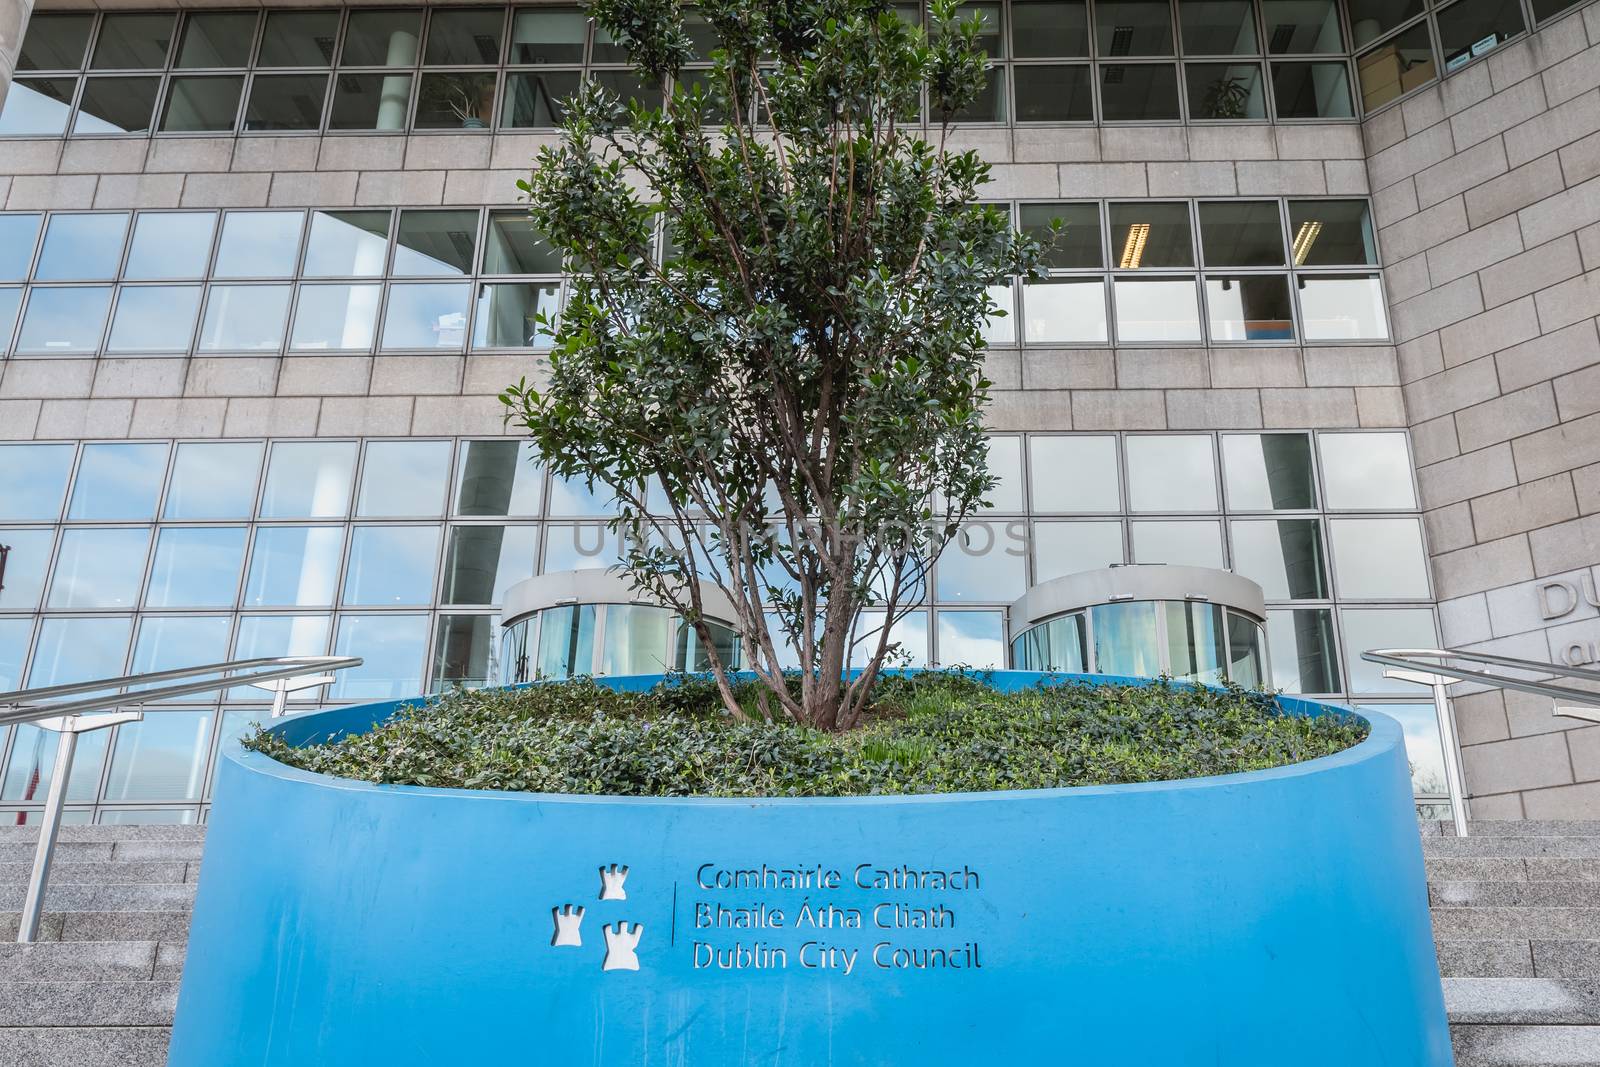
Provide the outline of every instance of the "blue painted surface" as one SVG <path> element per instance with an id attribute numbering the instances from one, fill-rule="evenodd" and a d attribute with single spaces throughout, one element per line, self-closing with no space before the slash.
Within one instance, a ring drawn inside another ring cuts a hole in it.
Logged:
<path id="1" fill-rule="evenodd" d="M 169 1063 L 174 1067 L 241 1065 L 502 1065 L 641 1067 L 1015 1064 L 1442 1067 L 1451 1061 L 1401 731 L 1393 720 L 1373 714 L 1370 738 L 1344 753 L 1273 771 L 1168 783 L 993 794 L 818 800 L 643 799 L 533 795 L 379 786 L 304 773 L 232 746 L 221 767 Z M 702 889 L 722 872 L 762 869 L 839 872 L 839 888 Z M 370 726 L 400 701 L 307 715 L 278 727 L 291 741 Z M 855 872 L 953 870 L 960 888 L 860 888 Z M 700 906 L 744 909 L 741 919 L 784 912 L 782 927 L 695 929 Z M 604 926 L 639 933 L 638 970 L 607 970 Z M 582 906 L 581 946 L 553 946 L 553 907 Z M 601 867 L 626 864 L 625 900 L 601 900 Z M 795 925 L 803 906 L 828 918 L 860 912 L 862 927 Z M 1008 689 L 1040 678 L 1016 672 L 994 675 Z M 1287 713 L 1318 714 L 1321 706 L 1285 700 Z M 920 909 L 938 928 L 910 928 Z"/>

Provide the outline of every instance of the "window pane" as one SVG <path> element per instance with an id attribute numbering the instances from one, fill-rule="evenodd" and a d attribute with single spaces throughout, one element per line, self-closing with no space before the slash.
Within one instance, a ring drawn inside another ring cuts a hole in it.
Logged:
<path id="1" fill-rule="evenodd" d="M 1382 340 L 1388 337 L 1386 307 L 1380 279 L 1378 275 L 1336 275 L 1332 276 L 1301 276 L 1297 278 L 1304 329 L 1308 340 Z"/>
<path id="2" fill-rule="evenodd" d="M 149 712 L 144 720 L 119 727 L 107 781 L 105 799 L 109 801 L 150 800 L 198 800 L 204 785 L 212 712 Z"/>
<path id="3" fill-rule="evenodd" d="M 475 210 L 452 210 L 448 211 L 401 211 L 394 264 L 392 274 L 404 276 L 461 275 L 470 273 L 479 212 Z"/>
<path id="4" fill-rule="evenodd" d="M 74 134 L 102 134 L 147 133 L 150 129 L 159 82 L 155 77 L 93 77 L 85 80 L 73 129 Z"/>
<path id="5" fill-rule="evenodd" d="M 59 136 L 65 131 L 73 95 L 77 86 L 77 78 L 18 78 L 12 84 L 0 110 L 0 135 Z"/>
<path id="6" fill-rule="evenodd" d="M 149 587 L 145 597 L 146 606 L 160 608 L 231 607 L 237 599 L 239 577 L 245 544 L 245 530 L 241 527 L 169 527 L 160 531 Z"/>
<path id="7" fill-rule="evenodd" d="M 1516 0 L 1461 0 L 1439 11 L 1438 24 L 1445 73 L 1450 72 L 1492 50 L 1500 44 L 1524 32 L 1525 27 L 1520 3 Z"/>
<path id="8" fill-rule="evenodd" d="M 489 214 L 483 270 L 487 274 L 561 274 L 561 255 L 535 229 L 524 211 L 496 211 Z"/>
<path id="9" fill-rule="evenodd" d="M 1210 334 L 1213 342 L 1260 341 L 1293 341 L 1294 331 L 1287 277 L 1275 275 L 1243 275 L 1227 277 L 1208 276 L 1205 280 Z"/>
<path id="10" fill-rule="evenodd" d="M 1427 561 L 1423 548 L 1420 521 L 1408 518 L 1391 519 L 1329 519 L 1329 532 L 1333 553 L 1336 585 L 1340 596 L 1355 599 L 1423 599 L 1429 596 Z"/>
<path id="11" fill-rule="evenodd" d="M 75 483 L 68 518 L 75 520 L 147 520 L 154 516 L 167 461 L 167 444 L 85 444 Z"/>
<path id="12" fill-rule="evenodd" d="M 372 211 L 314 211 L 311 216 L 311 224 L 305 256 L 303 274 L 308 277 L 380 277 L 383 273 L 387 249 L 390 213 L 386 210 Z"/>
<path id="13" fill-rule="evenodd" d="M 672 647 L 672 615 L 663 609 L 640 605 L 613 604 L 607 606 L 601 648 L 601 655 L 597 673 L 607 675 L 624 675 L 664 672 L 670 665 L 670 651 Z"/>
<path id="14" fill-rule="evenodd" d="M 1113 265 L 1120 269 L 1191 267 L 1195 265 L 1188 204 L 1180 202 L 1151 202 L 1116 203 L 1110 204 L 1111 246 Z"/>
<path id="15" fill-rule="evenodd" d="M 0 445 L 0 521 L 14 522 L 37 521 L 54 521 L 59 515 L 74 455 L 74 447 L 68 444 L 28 445 Z"/>
<path id="16" fill-rule="evenodd" d="M 1100 232 L 1099 206 L 1095 203 L 1032 203 L 1020 205 L 1020 229 L 1045 245 L 1044 264 L 1052 268 L 1102 268 L 1104 264 Z M 1060 221 L 1060 230 L 1051 230 L 1054 221 Z"/>
<path id="17" fill-rule="evenodd" d="M 76 70 L 82 66 L 94 14 L 57 14 L 36 11 L 29 21 L 17 54 L 15 69 L 19 71 L 42 70 Z"/>
<path id="18" fill-rule="evenodd" d="M 139 280 L 189 279 L 203 277 L 209 259 L 216 216 L 211 212 L 144 212 L 137 217 L 124 277 Z"/>
<path id="19" fill-rule="evenodd" d="M 983 338 L 989 345 L 1007 345 L 1014 344 L 1016 340 L 1015 296 L 1012 285 L 988 286 L 987 295 L 998 307 L 998 313 L 990 316 L 985 323 L 983 330 Z"/>
<path id="20" fill-rule="evenodd" d="M 1114 278 L 1113 288 L 1116 304 L 1118 341 L 1125 343 L 1191 342 L 1200 340 L 1199 309 L 1195 283 L 1192 278 L 1171 279 L 1149 278 Z"/>
<path id="21" fill-rule="evenodd" d="M 244 616 L 240 618 L 233 657 L 243 659 L 326 654 L 332 619 L 324 615 L 272 615 L 268 616 Z M 241 686 L 228 690 L 224 699 L 231 701 L 247 701 L 262 702 L 272 699 L 270 693 L 252 686 Z M 289 701 L 312 701 L 321 699 L 325 687 L 318 686 L 289 692 Z"/>
<path id="22" fill-rule="evenodd" d="M 1333 0 L 1262 0 L 1264 22 L 1269 52 L 1276 54 L 1337 53 L 1344 51 L 1337 6 Z"/>
<path id="23" fill-rule="evenodd" d="M 381 300 L 382 287 L 378 284 L 364 285 L 304 285 L 300 287 L 290 345 L 293 351 L 316 351 L 329 350 L 366 351 L 371 349 Z"/>
<path id="24" fill-rule="evenodd" d="M 258 75 L 253 81 L 243 129 L 247 131 L 315 130 L 319 127 L 329 80 L 327 74 Z"/>
<path id="25" fill-rule="evenodd" d="M 1229 508 L 1236 511 L 1292 510 L 1316 508 L 1316 503 L 1309 437 L 1295 432 L 1274 434 L 1226 435 L 1221 439 Z"/>
<path id="26" fill-rule="evenodd" d="M 300 211 L 232 211 L 225 213 L 222 234 L 213 275 L 220 278 L 261 277 L 289 277 L 293 275 L 299 247 L 303 216 Z"/>
<path id="27" fill-rule="evenodd" d="M 1203 252 L 1208 266 L 1233 266 L 1237 267 L 1280 266 L 1285 262 L 1282 230 L 1277 201 L 1201 202 L 1199 212 Z"/>
<path id="28" fill-rule="evenodd" d="M 529 348 L 548 347 L 553 337 L 551 330 L 540 319 L 553 326 L 560 304 L 560 285 L 484 284 L 479 287 L 473 337 L 473 348 Z"/>
<path id="29" fill-rule="evenodd" d="M 1137 512 L 1216 511 L 1217 507 L 1212 437 L 1199 435 L 1157 435 L 1153 436 L 1129 436 L 1126 440 L 1130 508 Z"/>
<path id="30" fill-rule="evenodd" d="M 145 565 L 150 531 L 142 529 L 68 529 L 63 533 L 48 602 L 51 608 L 131 608 L 136 605 Z"/>
<path id="31" fill-rule="evenodd" d="M 538 461 L 538 455 L 531 442 L 505 441 L 467 441 L 462 444 L 456 475 L 454 513 L 467 516 L 521 516 L 539 514 L 542 486 L 542 467 Z"/>
<path id="32" fill-rule="evenodd" d="M 936 567 L 937 598 L 942 602 L 1010 602 L 1026 590 L 1026 546 L 1023 540 L 1015 535 L 1018 528 L 1002 521 L 980 522 L 965 524 L 942 552 Z"/>
<path id="33" fill-rule="evenodd" d="M 47 618 L 42 621 L 27 684 L 31 689 L 120 676 L 123 672 L 124 659 L 131 630 L 131 617 L 110 618 Z M 90 737 L 105 731 L 92 731 L 80 740 L 80 745 Z"/>
<path id="34" fill-rule="evenodd" d="M 1340 611 L 1344 636 L 1345 656 L 1350 677 L 1350 691 L 1357 693 L 1392 692 L 1418 694 L 1419 688 L 1416 684 L 1386 679 L 1382 676 L 1387 667 L 1363 660 L 1360 653 L 1381 648 L 1437 648 L 1433 611 L 1427 608 L 1384 609 L 1380 608 L 1346 609 Z"/>
<path id="35" fill-rule="evenodd" d="M 494 671 L 494 648 L 496 621 L 493 617 L 484 615 L 447 615 L 439 617 L 432 670 L 432 692 L 439 692 L 457 685 L 472 687 L 488 684 Z"/>
<path id="36" fill-rule="evenodd" d="M 165 132 L 224 132 L 233 130 L 244 78 L 231 76 L 205 76 L 201 77 L 174 77 L 170 83 L 160 129 Z"/>
<path id="37" fill-rule="evenodd" d="M 1553 17 L 1565 11 L 1578 5 L 1583 0 L 1533 0 L 1533 9 L 1536 19 L 1542 21 Z"/>
<path id="38" fill-rule="evenodd" d="M 112 354 L 188 352 L 192 339 L 201 296 L 201 286 L 155 286 L 123 287 L 120 292 L 107 349 Z"/>
<path id="39" fill-rule="evenodd" d="M 997 484 L 987 495 L 989 508 L 996 512 L 1019 513 L 1025 510 L 1022 481 L 1021 438 L 1009 435 L 990 435 L 987 440 L 988 452 L 986 465 L 989 473 L 998 479 Z"/>
<path id="40" fill-rule="evenodd" d="M 32 620 L 21 618 L 0 618 L 0 691 L 8 692 L 21 689 L 24 660 L 32 629 Z M 4 734 L 0 731 L 0 742 L 4 741 Z"/>
<path id="41" fill-rule="evenodd" d="M 1347 68 L 1344 63 L 1303 63 L 1273 62 L 1272 66 L 1275 103 L 1278 117 L 1285 119 L 1312 118 L 1350 118 L 1354 116 L 1349 89 Z"/>
<path id="42" fill-rule="evenodd" d="M 460 350 L 466 334 L 467 312 L 471 286 L 467 284 L 399 284 L 390 286 L 388 307 L 384 323 L 382 346 L 384 350 L 405 349 L 439 349 Z"/>
<path id="43" fill-rule="evenodd" d="M 1190 119 L 1196 120 L 1228 120 L 1261 119 L 1266 117 L 1266 101 L 1261 67 L 1257 64 L 1192 64 L 1185 65 Z"/>
<path id="44" fill-rule="evenodd" d="M 464 10 L 434 10 L 429 24 L 424 63 L 431 65 L 492 65 L 499 62 L 501 36 L 504 23 L 504 11 L 500 8 Z"/>
<path id="45" fill-rule="evenodd" d="M 1177 121 L 1180 117 L 1177 85 L 1176 66 L 1169 64 L 1104 65 L 1100 67 L 1102 119 L 1107 122 L 1168 120 Z"/>
<path id="46" fill-rule="evenodd" d="M 1273 687 L 1297 694 L 1321 694 L 1338 692 L 1341 687 L 1338 679 L 1336 646 L 1333 633 L 1332 612 L 1326 609 L 1269 610 L 1267 621 L 1268 647 Z"/>
<path id="47" fill-rule="evenodd" d="M 103 19 L 90 69 L 158 69 L 164 65 L 174 28 L 174 15 L 168 14 L 107 14 Z"/>
<path id="48" fill-rule="evenodd" d="M 336 589 L 343 538 L 343 530 L 336 527 L 260 527 L 256 533 L 244 603 L 251 606 L 314 606 L 331 604 Z"/>
<path id="49" fill-rule="evenodd" d="M 976 18 L 980 21 L 976 44 L 979 50 L 992 57 L 1005 55 L 1001 35 L 1001 5 L 997 3 L 972 2 L 961 3 L 959 18 L 964 21 Z M 713 30 L 702 17 L 699 21 L 699 34 L 698 51 L 702 59 L 709 58 L 710 50 L 720 44 Z M 696 36 L 696 27 L 690 23 L 688 27 L 691 37 Z"/>
<path id="50" fill-rule="evenodd" d="M 47 797 L 53 777 L 59 734 L 28 724 L 18 725 L 0 796 L 12 801 L 43 801 Z M 87 803 L 95 800 L 111 730 L 96 730 L 80 734 L 66 792 L 66 801 Z M 116 667 L 75 680 L 90 680 L 97 677 L 115 676 L 121 673 L 121 651 L 119 647 Z M 94 622 L 114 622 L 122 625 L 124 643 L 127 637 L 125 620 L 53 620 L 60 623 L 83 624 Z"/>
<path id="51" fill-rule="evenodd" d="M 1220 606 L 1197 603 L 1167 602 L 1163 604 L 1166 628 L 1168 672 L 1175 678 L 1210 684 L 1220 684 L 1223 673 L 1223 611 Z"/>
<path id="52" fill-rule="evenodd" d="M 556 8 L 552 9 L 520 9 L 516 11 L 512 25 L 510 62 L 516 64 L 578 64 L 582 62 L 588 23 L 585 13 L 576 9 Z M 602 50 L 598 45 L 594 62 L 626 61 L 626 54 L 601 54 Z"/>
<path id="53" fill-rule="evenodd" d="M 535 676 L 545 678 L 562 678 L 593 671 L 596 608 L 592 605 L 574 605 L 549 609 L 540 613 L 538 642 L 535 660 Z"/>
<path id="54" fill-rule="evenodd" d="M 999 612 L 977 611 L 940 611 L 937 618 L 938 656 L 940 664 L 947 667 L 959 665 L 979 669 L 1004 669 L 1006 665 L 1003 615 Z M 920 621 L 925 628 L 926 615 L 914 612 L 906 621 Z M 899 632 L 892 632 L 891 636 L 898 638 Z"/>
<path id="55" fill-rule="evenodd" d="M 0 609 L 15 611 L 32 611 L 37 608 L 45 582 L 55 538 L 53 529 L 8 529 L 0 533 L 0 539 L 11 548 L 6 558 L 5 579 L 4 587 L 0 589 Z"/>
<path id="56" fill-rule="evenodd" d="M 631 101 L 637 101 L 649 105 L 659 104 L 661 99 L 660 91 L 654 86 L 647 84 L 640 76 L 630 70 L 597 70 L 590 72 L 589 78 L 604 88 L 616 94 L 625 104 Z"/>
<path id="57" fill-rule="evenodd" d="M 546 526 L 542 573 L 604 568 L 618 561 L 622 554 L 618 536 L 608 531 L 600 524 L 587 523 L 583 524 L 554 524 Z"/>
<path id="58" fill-rule="evenodd" d="M 243 67 L 248 64 L 257 18 L 256 12 L 214 12 L 190 14 L 185 23 L 176 63 L 177 68 L 208 68 Z"/>
<path id="59" fill-rule="evenodd" d="M 116 274 L 128 221 L 126 213 L 108 214 L 58 214 L 51 217 L 34 275 L 36 280 L 100 280 L 113 278 Z"/>
<path id="60" fill-rule="evenodd" d="M 1099 278 L 1064 278 L 1025 283 L 1023 289 L 1025 336 L 1028 343 L 1081 343 L 1104 344 L 1108 338 L 1104 281 Z"/>
<path id="61" fill-rule="evenodd" d="M 225 661 L 231 621 L 229 616 L 145 617 L 141 621 L 129 674 L 151 673 Z M 175 699 L 185 702 L 211 702 L 216 698 L 211 694 L 201 693 Z M 133 689 L 149 689 L 165 683 L 147 683 Z"/>
<path id="62" fill-rule="evenodd" d="M 1264 653 L 1262 628 L 1258 623 L 1248 617 L 1229 611 L 1227 615 L 1228 654 L 1227 675 L 1232 682 L 1246 688 L 1261 688 L 1264 680 Z"/>
<path id="63" fill-rule="evenodd" d="M 287 285 L 213 285 L 210 290 L 198 348 L 203 352 L 277 351 L 281 346 L 291 287 Z"/>
<path id="64" fill-rule="evenodd" d="M 614 511 L 614 497 L 604 485 L 597 481 L 593 490 L 589 489 L 580 478 L 568 478 L 553 477 L 550 484 L 549 513 L 553 516 L 610 516 Z"/>
<path id="65" fill-rule="evenodd" d="M 1376 246 L 1367 202 L 1363 200 L 1299 200 L 1289 202 L 1290 227 L 1293 233 L 1292 252 L 1294 266 L 1315 267 L 1350 265 L 1377 265 Z"/>
<path id="66" fill-rule="evenodd" d="M 488 129 L 494 121 L 496 76 L 493 72 L 460 72 L 456 73 L 424 73 L 420 79 L 415 127 L 419 129 Z"/>
<path id="67" fill-rule="evenodd" d="M 1167 0 L 1096 0 L 1095 9 L 1097 28 L 1097 53 L 1101 58 L 1124 56 L 1156 56 L 1173 54 L 1171 11 Z"/>
<path id="68" fill-rule="evenodd" d="M 1357 66 L 1364 109 L 1369 112 L 1436 78 L 1433 54 L 1427 23 L 1422 22 L 1370 52 L 1358 57 Z M 1357 40 L 1362 38 L 1362 23 L 1356 20 L 1352 11 L 1352 22 Z"/>
<path id="69" fill-rule="evenodd" d="M 335 95 L 328 126 L 333 130 L 378 130 L 397 131 L 405 129 L 409 108 L 412 79 L 410 75 L 352 74 L 340 73 L 335 80 Z"/>
<path id="70" fill-rule="evenodd" d="M 352 536 L 343 599 L 346 604 L 369 605 L 395 605 L 426 604 L 431 601 L 439 537 L 438 527 L 392 526 L 355 527 Z"/>
<path id="71" fill-rule="evenodd" d="M 963 109 L 953 115 L 953 122 L 1003 122 L 1007 120 L 1006 87 L 1003 67 L 995 66 L 988 71 L 986 85 L 974 100 Z"/>
<path id="72" fill-rule="evenodd" d="M 417 62 L 421 22 L 421 10 L 353 11 L 349 17 L 340 63 L 346 66 L 412 66 Z"/>
<path id="73" fill-rule="evenodd" d="M 1195 521 L 1134 521 L 1130 525 L 1134 563 L 1180 565 L 1219 569 L 1224 565 L 1220 526 L 1217 522 Z"/>
<path id="74" fill-rule="evenodd" d="M 31 291 L 16 348 L 17 354 L 47 354 L 93 352 L 98 348 L 103 331 L 111 290 L 106 287 L 48 288 L 35 287 Z"/>
<path id="75" fill-rule="evenodd" d="M 1319 521 L 1315 519 L 1288 519 L 1282 520 L 1233 521 L 1231 527 L 1235 571 L 1260 585 L 1267 599 L 1327 599 L 1330 595 L 1325 575 L 1326 569 Z"/>
<path id="76" fill-rule="evenodd" d="M 368 443 L 355 514 L 362 517 L 435 516 L 442 514 L 444 494 L 450 466 L 451 444 L 447 441 L 392 441 Z"/>
<path id="77" fill-rule="evenodd" d="M 286 442 L 273 444 L 266 487 L 263 495 L 260 514 L 264 518 L 316 518 L 341 517 L 347 514 L 357 445 L 351 442 Z"/>
<path id="78" fill-rule="evenodd" d="M 551 128 L 559 125 L 566 115 L 565 101 L 578 90 L 582 77 L 579 71 L 554 70 L 550 71 L 508 73 L 501 119 L 502 126 L 508 128 Z"/>
<path id="79" fill-rule="evenodd" d="M 1017 109 L 1016 119 L 1020 122 L 1091 122 L 1094 117 L 1090 66 L 1085 65 L 1022 65 L 1014 68 Z"/>
<path id="80" fill-rule="evenodd" d="M 1412 509 L 1417 505 L 1411 476 L 1411 465 L 1404 432 L 1386 433 L 1331 433 L 1319 435 L 1326 504 L 1329 509 Z"/>
<path id="81" fill-rule="evenodd" d="M 42 218 L 41 214 L 0 214 L 0 281 L 23 281 L 27 279 Z"/>
<path id="82" fill-rule="evenodd" d="M 1157 677 L 1162 669 L 1157 633 L 1156 605 L 1148 602 L 1139 602 L 1097 606 L 1092 609 L 1091 629 L 1094 654 L 1094 670 L 1098 673 L 1135 677 Z"/>
<path id="83" fill-rule="evenodd" d="M 305 12 L 276 10 L 268 12 L 257 62 L 262 67 L 327 66 L 331 64 L 340 16 L 338 10 Z"/>
<path id="84" fill-rule="evenodd" d="M 1030 439 L 1030 474 L 1033 510 L 1051 512 L 1117 512 L 1121 510 L 1115 438 L 1108 436 L 1035 436 Z"/>
<path id="85" fill-rule="evenodd" d="M 253 510 L 262 446 L 257 442 L 219 443 L 184 442 L 179 444 L 164 508 L 165 517 L 173 519 L 248 518 Z"/>
<path id="86" fill-rule="evenodd" d="M 1186 55 L 1244 55 L 1258 53 L 1253 5 L 1249 0 L 1180 0 L 1179 10 L 1184 51 Z"/>
<path id="87" fill-rule="evenodd" d="M 441 599 L 444 604 L 501 604 L 506 589 L 514 583 L 533 576 L 537 557 L 538 528 L 534 526 L 494 526 L 452 526 L 448 543 Z"/>
<path id="88" fill-rule="evenodd" d="M 339 672 L 338 680 L 331 688 L 330 696 L 336 699 L 380 700 L 401 698 L 418 694 L 422 688 L 421 672 L 428 632 L 429 618 L 425 615 L 376 615 L 372 616 L 345 616 L 340 619 L 334 653 L 338 656 L 362 656 L 363 665 Z"/>
<path id="89" fill-rule="evenodd" d="M 1037 522 L 1033 526 L 1035 565 L 1035 584 L 1065 575 L 1103 568 L 1124 562 L 1122 524 L 1118 521 L 1092 522 Z"/>
<path id="90" fill-rule="evenodd" d="M 1403 731 L 1407 761 L 1410 768 L 1413 790 L 1416 795 L 1442 796 L 1447 792 L 1443 750 L 1435 704 L 1430 702 L 1415 704 L 1392 704 L 1358 705 L 1355 710 L 1361 714 L 1374 713 L 1386 715 L 1398 721 Z"/>
<path id="91" fill-rule="evenodd" d="M 1011 6 L 1012 55 L 1022 58 L 1047 57 L 1079 57 L 1089 55 L 1088 22 L 1084 0 L 1014 0 Z"/>
<path id="92" fill-rule="evenodd" d="M 1423 7 L 1423 0 L 1347 0 L 1346 6 L 1348 10 L 1353 36 L 1353 47 L 1359 49 L 1421 12 Z"/>
<path id="93" fill-rule="evenodd" d="M 0 356 L 8 349 L 22 299 L 22 289 L 18 287 L 0 287 Z"/>

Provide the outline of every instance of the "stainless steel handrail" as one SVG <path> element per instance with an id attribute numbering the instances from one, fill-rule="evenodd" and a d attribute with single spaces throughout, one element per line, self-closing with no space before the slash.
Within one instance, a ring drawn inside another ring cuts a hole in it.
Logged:
<path id="1" fill-rule="evenodd" d="M 57 751 L 26 896 L 19 919 L 18 943 L 36 941 L 50 868 L 59 833 L 62 810 L 79 734 L 142 719 L 144 704 L 250 684 L 274 692 L 272 718 L 283 716 L 290 690 L 331 682 L 333 677 L 325 672 L 361 665 L 360 657 L 299 656 L 254 658 L 2 693 L 0 707 L 0 726 L 18 723 L 34 723 L 59 735 Z M 204 675 L 220 676 L 171 686 L 127 691 L 128 687 Z M 84 699 L 57 699 L 86 693 L 102 694 Z M 94 715 L 87 713 L 109 710 L 113 713 Z"/>
<path id="2" fill-rule="evenodd" d="M 1557 702 L 1553 714 L 1600 722 L 1600 711 L 1588 712 L 1558 702 L 1565 700 L 1581 706 L 1600 709 L 1600 693 L 1453 665 L 1448 661 L 1457 660 L 1471 664 L 1512 669 L 1600 683 L 1600 671 L 1485 653 L 1445 649 L 1390 648 L 1364 651 L 1362 659 L 1389 667 L 1384 676 L 1431 686 L 1445 760 L 1445 777 L 1457 836 L 1467 836 L 1469 812 L 1457 730 L 1447 688 L 1456 682 L 1471 682 L 1553 698 Z"/>

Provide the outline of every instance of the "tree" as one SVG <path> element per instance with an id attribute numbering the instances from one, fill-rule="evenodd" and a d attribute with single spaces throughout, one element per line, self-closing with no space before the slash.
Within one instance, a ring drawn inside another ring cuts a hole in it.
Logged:
<path id="1" fill-rule="evenodd" d="M 990 171 L 974 152 L 947 147 L 951 121 L 985 89 L 988 60 L 977 44 L 978 19 L 959 21 L 953 0 L 934 0 L 925 31 L 884 0 L 707 0 L 688 10 L 676 0 L 590 0 L 590 17 L 628 52 L 645 85 L 664 92 L 660 107 L 627 102 L 591 84 L 571 99 L 558 142 L 540 150 L 524 190 L 533 224 L 565 257 L 572 280 L 541 387 L 521 381 L 502 396 L 554 471 L 613 491 L 628 540 L 623 563 L 636 586 L 681 613 L 713 653 L 712 671 L 729 712 L 743 715 L 706 627 L 699 579 L 723 589 L 735 606 L 745 665 L 763 681 L 758 709 L 825 729 L 847 729 L 860 719 L 873 681 L 892 652 L 891 626 L 924 599 L 929 566 L 994 484 L 986 471 L 984 325 L 998 310 L 988 288 L 1034 272 L 1041 250 L 977 197 Z M 864 608 L 881 610 L 884 625 L 862 637 Z M 800 663 L 785 679 L 785 645 Z M 709 72 L 684 68 L 709 57 Z"/>

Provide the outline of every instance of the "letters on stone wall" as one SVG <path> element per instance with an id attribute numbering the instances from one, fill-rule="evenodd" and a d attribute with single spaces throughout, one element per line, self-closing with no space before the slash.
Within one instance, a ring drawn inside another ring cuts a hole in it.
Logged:
<path id="1" fill-rule="evenodd" d="M 1555 622 L 1573 615 L 1582 607 L 1600 608 L 1600 598 L 1592 570 L 1572 579 L 1554 579 L 1541 582 L 1535 589 L 1541 616 L 1546 622 Z M 1568 640 L 1559 645 L 1559 658 L 1568 666 L 1583 666 L 1600 662 L 1600 640 Z"/>

